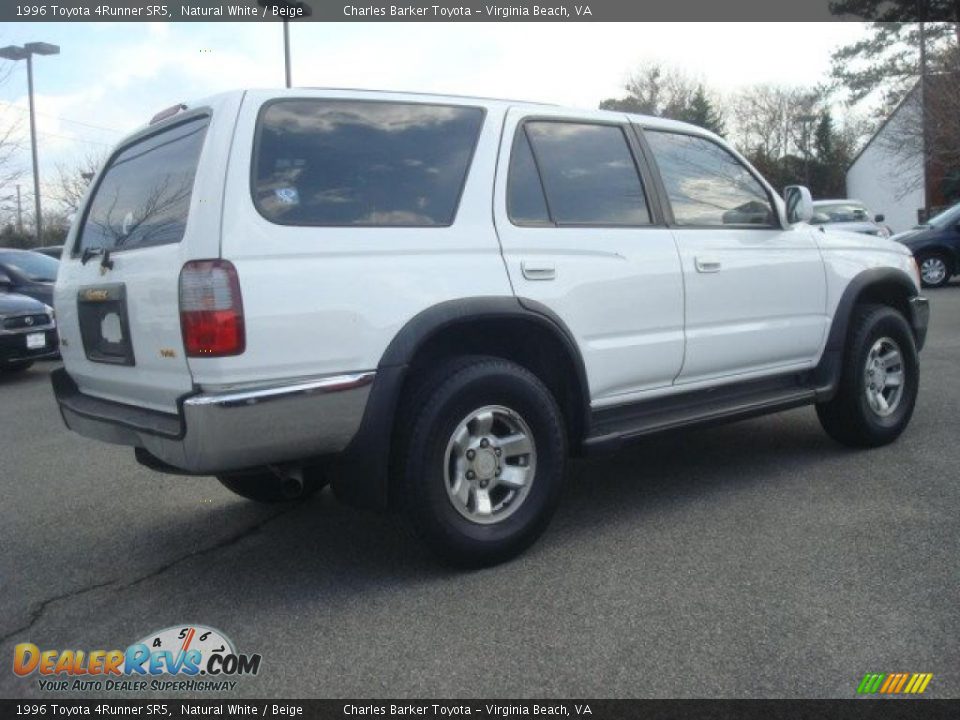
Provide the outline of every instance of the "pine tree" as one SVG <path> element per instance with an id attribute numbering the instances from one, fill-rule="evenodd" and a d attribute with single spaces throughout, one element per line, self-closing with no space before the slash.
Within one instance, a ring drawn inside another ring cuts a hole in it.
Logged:
<path id="1" fill-rule="evenodd" d="M 956 69 L 947 67 L 953 54 L 960 45 L 960 3 L 955 0 L 838 0 L 830 4 L 831 13 L 852 16 L 872 21 L 868 37 L 840 48 L 832 54 L 832 74 L 836 81 L 848 91 L 850 101 L 856 103 L 875 91 L 880 91 L 887 111 L 897 104 L 913 86 L 920 73 L 920 55 L 921 37 L 919 20 L 925 21 L 924 33 L 928 59 L 928 72 Z"/>
<path id="2" fill-rule="evenodd" d="M 721 112 L 716 109 L 708 97 L 702 84 L 697 87 L 688 107 L 679 119 L 697 125 L 722 136 L 725 132 L 724 119 Z"/>
<path id="3" fill-rule="evenodd" d="M 821 112 L 815 132 L 814 143 L 817 158 L 824 163 L 829 163 L 833 160 L 834 148 L 834 129 L 832 115 L 829 109 L 826 109 Z"/>

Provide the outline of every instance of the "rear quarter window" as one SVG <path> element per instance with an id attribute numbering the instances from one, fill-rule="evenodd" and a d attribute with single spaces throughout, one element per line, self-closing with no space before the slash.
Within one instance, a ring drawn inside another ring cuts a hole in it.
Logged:
<path id="1" fill-rule="evenodd" d="M 177 125 L 135 142 L 120 150 L 111 160 L 97 187 L 85 215 L 76 247 L 77 252 L 90 248 L 102 248 L 113 251 L 177 243 L 183 238 L 199 159 L 210 118 L 200 117 Z"/>
<path id="2" fill-rule="evenodd" d="M 296 99 L 275 101 L 264 106 L 259 116 L 252 171 L 252 192 L 255 205 L 264 218 L 279 224 L 314 226 L 441 226 L 452 225 L 485 114 L 482 108 L 395 102 Z"/>

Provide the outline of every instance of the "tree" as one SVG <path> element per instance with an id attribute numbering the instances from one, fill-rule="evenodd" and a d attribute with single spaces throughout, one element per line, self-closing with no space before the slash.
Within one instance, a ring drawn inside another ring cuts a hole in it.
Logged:
<path id="1" fill-rule="evenodd" d="M 702 84 L 699 84 L 688 106 L 678 119 L 700 126 L 721 136 L 725 134 L 725 126 L 723 114 L 715 106 L 708 96 Z"/>
<path id="2" fill-rule="evenodd" d="M 868 37 L 840 48 L 832 54 L 832 76 L 839 85 L 847 91 L 849 103 L 857 103 L 876 91 L 880 94 L 881 114 L 886 115 L 901 101 L 916 83 L 921 73 L 921 45 L 925 46 L 928 72 L 940 72 L 956 69 L 954 53 L 960 45 L 960 3 L 955 0 L 841 0 L 831 3 L 831 13 L 853 15 L 872 21 Z"/>
<path id="3" fill-rule="evenodd" d="M 821 160 L 832 158 L 834 149 L 834 131 L 832 113 L 828 107 L 821 112 L 814 135 L 814 145 L 817 158 Z"/>
<path id="4" fill-rule="evenodd" d="M 107 156 L 102 152 L 93 152 L 85 155 L 72 166 L 57 164 L 57 199 L 63 211 L 68 215 L 76 213 L 91 181 L 105 162 Z"/>
<path id="5" fill-rule="evenodd" d="M 678 119 L 689 111 L 694 97 L 700 85 L 684 73 L 674 68 L 668 68 L 658 63 L 649 63 L 640 66 L 630 77 L 624 87 L 627 94 L 621 98 L 608 98 L 600 103 L 600 109 L 620 111 Z"/>

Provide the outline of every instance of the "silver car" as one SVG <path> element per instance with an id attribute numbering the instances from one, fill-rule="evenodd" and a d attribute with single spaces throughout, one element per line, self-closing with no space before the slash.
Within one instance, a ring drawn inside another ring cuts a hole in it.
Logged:
<path id="1" fill-rule="evenodd" d="M 857 200 L 819 200 L 813 202 L 814 214 L 809 224 L 821 226 L 830 224 L 835 229 L 872 235 L 885 238 L 890 237 L 892 233 L 889 227 L 882 224 L 885 219 L 882 214 L 872 215 L 863 203 Z"/>

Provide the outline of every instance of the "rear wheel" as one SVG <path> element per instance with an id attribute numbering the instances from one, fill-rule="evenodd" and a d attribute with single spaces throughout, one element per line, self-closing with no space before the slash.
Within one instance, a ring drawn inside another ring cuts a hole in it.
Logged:
<path id="1" fill-rule="evenodd" d="M 887 306 L 865 305 L 855 309 L 846 349 L 838 394 L 830 401 L 817 405 L 818 416 L 826 432 L 837 441 L 853 447 L 874 447 L 892 442 L 904 431 L 913 413 L 919 385 L 919 364 L 914 338 L 907 322 L 899 312 Z"/>
<path id="2" fill-rule="evenodd" d="M 302 481 L 268 470 L 218 475 L 217 478 L 223 486 L 240 496 L 260 503 L 273 503 L 305 500 L 314 495 L 328 483 L 319 470 L 311 468 L 303 470 Z"/>
<path id="3" fill-rule="evenodd" d="M 480 357 L 453 360 L 420 381 L 399 420 L 408 430 L 402 432 L 398 498 L 413 529 L 438 555 L 455 564 L 473 566 L 493 564 L 511 558 L 533 543 L 546 528 L 559 502 L 566 460 L 566 437 L 562 416 L 553 395 L 535 375 L 510 361 Z"/>
<path id="4" fill-rule="evenodd" d="M 927 287 L 941 287 L 947 284 L 951 276 L 949 263 L 946 257 L 939 253 L 930 253 L 928 254 L 921 254 L 918 258 L 918 265 L 920 272 L 922 284 Z"/>

